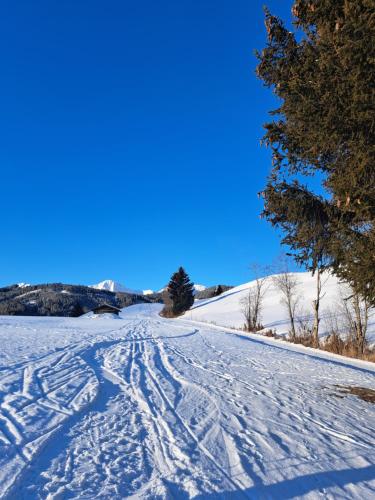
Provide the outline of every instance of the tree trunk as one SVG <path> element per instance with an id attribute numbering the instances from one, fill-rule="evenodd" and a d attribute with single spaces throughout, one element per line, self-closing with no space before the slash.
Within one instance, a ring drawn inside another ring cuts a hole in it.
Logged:
<path id="1" fill-rule="evenodd" d="M 364 329 L 362 323 L 361 311 L 360 304 L 360 300 L 358 294 L 355 294 L 354 298 L 353 299 L 353 303 L 355 314 L 356 319 L 355 323 L 356 333 L 356 339 L 357 349 L 358 355 L 362 355 L 364 351 L 364 336 L 365 334 Z"/>
<path id="2" fill-rule="evenodd" d="M 320 321 L 319 312 L 320 303 L 321 287 L 321 274 L 319 269 L 317 269 L 316 292 L 316 298 L 313 302 L 314 314 L 313 339 L 313 341 L 314 347 L 318 348 L 319 346 L 319 325 Z"/>
<path id="3" fill-rule="evenodd" d="M 291 327 L 292 340 L 294 341 L 296 338 L 296 333 L 294 315 L 290 304 L 288 304 L 289 314 L 290 319 Z"/>

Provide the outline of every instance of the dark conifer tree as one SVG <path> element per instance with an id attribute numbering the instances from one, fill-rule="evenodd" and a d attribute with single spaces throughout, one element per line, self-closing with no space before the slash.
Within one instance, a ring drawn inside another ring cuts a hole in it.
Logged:
<path id="1" fill-rule="evenodd" d="M 73 307 L 70 314 L 71 317 L 79 317 L 86 313 L 85 312 L 83 308 L 80 303 L 77 302 Z"/>
<path id="2" fill-rule="evenodd" d="M 284 231 L 284 242 L 291 246 L 298 260 L 313 269 L 318 267 L 321 262 L 332 267 L 335 273 L 350 283 L 354 290 L 375 304 L 375 138 L 374 113 L 375 91 L 374 79 L 375 65 L 375 0 L 296 0 L 293 5 L 294 27 L 300 31 L 298 36 L 284 27 L 282 21 L 266 11 L 267 46 L 258 56 L 260 62 L 257 69 L 258 75 L 280 100 L 280 107 L 272 113 L 275 119 L 265 125 L 266 134 L 263 142 L 273 150 L 273 168 L 264 192 L 265 208 L 263 215 L 273 224 Z M 301 178 L 318 174 L 323 189 L 316 191 L 301 184 Z"/>
<path id="3" fill-rule="evenodd" d="M 181 266 L 172 276 L 166 290 L 164 314 L 167 315 L 177 316 L 184 313 L 186 311 L 194 304 L 194 290 L 193 285 L 184 269 Z"/>

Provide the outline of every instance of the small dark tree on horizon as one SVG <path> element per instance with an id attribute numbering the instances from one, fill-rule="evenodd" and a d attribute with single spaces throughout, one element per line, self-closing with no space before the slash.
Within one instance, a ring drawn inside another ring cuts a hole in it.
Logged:
<path id="1" fill-rule="evenodd" d="M 168 317 L 174 317 L 182 314 L 192 306 L 194 302 L 194 286 L 184 268 L 180 267 L 172 276 L 166 289 L 163 295 L 165 305 L 161 314 Z"/>

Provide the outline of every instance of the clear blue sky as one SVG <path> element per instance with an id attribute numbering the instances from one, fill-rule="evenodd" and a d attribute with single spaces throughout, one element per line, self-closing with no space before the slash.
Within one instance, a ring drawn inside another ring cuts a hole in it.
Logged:
<path id="1" fill-rule="evenodd" d="M 0 95 L 0 156 L 2 219 L 0 257 L 0 284 L 56 282 L 91 284 L 107 278 L 116 279 L 133 288 L 160 288 L 178 266 L 183 264 L 195 282 L 207 284 L 223 283 L 237 284 L 249 279 L 248 264 L 252 262 L 269 263 L 280 253 L 279 238 L 266 222 L 259 219 L 261 204 L 256 195 L 263 187 L 270 168 L 270 153 L 259 144 L 267 113 L 275 104 L 270 93 L 254 75 L 256 61 L 252 51 L 265 45 L 262 1 L 254 0 L 85 0 L 5 0 L 1 5 L 0 28 L 1 62 Z M 291 1 L 272 0 L 266 3 L 273 11 L 289 19 Z"/>

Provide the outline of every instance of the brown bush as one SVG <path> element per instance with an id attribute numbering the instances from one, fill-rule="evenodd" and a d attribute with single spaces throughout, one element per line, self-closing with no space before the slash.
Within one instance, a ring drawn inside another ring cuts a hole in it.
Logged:
<path id="1" fill-rule="evenodd" d="M 248 324 L 245 323 L 243 327 L 243 330 L 250 333 L 257 333 L 264 329 L 264 326 L 261 324 L 260 323 L 256 324 L 257 325 L 253 327 Z"/>
<path id="2" fill-rule="evenodd" d="M 174 313 L 172 307 L 168 307 L 166 306 L 160 311 L 159 315 L 166 318 L 173 318 L 177 317 L 182 314 L 177 315 Z"/>
<path id="3" fill-rule="evenodd" d="M 363 351 L 363 353 L 358 350 L 358 345 L 355 339 L 351 336 L 345 339 L 344 339 L 336 332 L 332 332 L 325 340 L 322 344 L 322 349 L 326 351 L 345 356 L 353 358 L 356 358 L 368 361 L 375 362 L 375 347 L 370 347 L 366 345 Z"/>
<path id="4" fill-rule="evenodd" d="M 269 329 L 261 333 L 263 334 L 263 335 L 267 337 L 271 337 L 276 338 L 276 331 L 271 329 Z"/>
<path id="5" fill-rule="evenodd" d="M 303 345 L 307 347 L 314 347 L 314 342 L 313 335 L 312 331 L 304 331 L 302 332 L 298 332 L 294 338 L 290 335 L 287 338 L 288 341 L 297 344 Z"/>
<path id="6" fill-rule="evenodd" d="M 375 347 L 365 346 L 363 353 L 358 349 L 358 345 L 356 340 L 352 335 L 348 335 L 346 338 L 339 334 L 336 330 L 332 330 L 326 339 L 320 342 L 320 349 L 329 352 L 348 357 L 360 359 L 372 362 L 375 362 Z M 306 329 L 304 330 L 300 330 L 294 338 L 292 334 L 289 334 L 285 339 L 285 340 L 292 343 L 299 344 L 309 347 L 315 347 L 313 334 L 312 330 Z"/>

